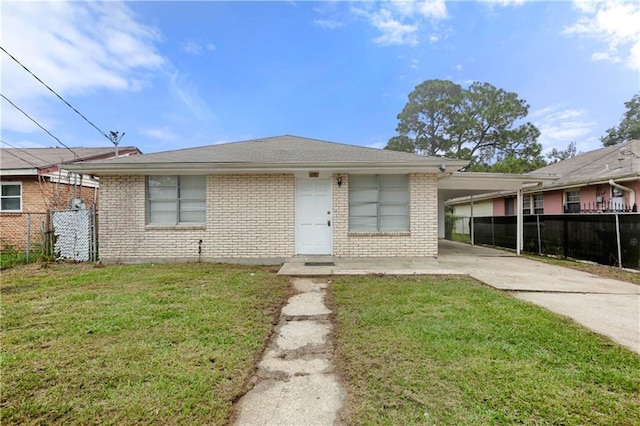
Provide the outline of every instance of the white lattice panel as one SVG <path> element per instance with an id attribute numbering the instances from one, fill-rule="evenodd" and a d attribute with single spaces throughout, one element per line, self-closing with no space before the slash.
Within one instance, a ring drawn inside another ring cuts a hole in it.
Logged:
<path id="1" fill-rule="evenodd" d="M 52 213 L 52 222 L 56 239 L 54 249 L 56 255 L 60 258 L 68 259 L 78 261 L 89 261 L 90 257 L 91 237 L 91 211 L 86 209 L 79 210 L 57 211 Z"/>

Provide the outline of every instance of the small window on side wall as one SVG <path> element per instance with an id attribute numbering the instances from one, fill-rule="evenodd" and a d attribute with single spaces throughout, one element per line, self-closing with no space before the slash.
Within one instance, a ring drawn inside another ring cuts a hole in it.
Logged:
<path id="1" fill-rule="evenodd" d="M 580 191 L 579 190 L 575 191 L 570 191 L 566 192 L 566 198 L 565 211 L 568 213 L 579 213 L 581 205 L 580 202 Z"/>
<path id="2" fill-rule="evenodd" d="M 156 225 L 199 224 L 205 224 L 206 208 L 206 176 L 147 176 L 147 224 Z"/>
<path id="3" fill-rule="evenodd" d="M 529 195 L 523 195 L 523 214 L 526 215 L 531 215 L 531 196 Z"/>
<path id="4" fill-rule="evenodd" d="M 544 198 L 543 194 L 536 194 L 533 196 L 534 208 L 534 214 L 543 214 L 544 212 Z"/>
<path id="5" fill-rule="evenodd" d="M 505 208 L 504 212 L 505 216 L 511 216 L 515 214 L 515 207 L 514 209 L 515 203 L 515 198 L 511 197 L 504 199 L 504 208 Z"/>
<path id="6" fill-rule="evenodd" d="M 18 212 L 22 211 L 22 186 L 21 182 L 3 182 L 1 186 L 0 211 L 5 212 Z"/>

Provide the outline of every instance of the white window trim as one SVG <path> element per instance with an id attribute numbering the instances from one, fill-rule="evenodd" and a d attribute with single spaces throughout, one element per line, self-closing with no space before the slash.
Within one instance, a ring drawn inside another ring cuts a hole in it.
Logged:
<path id="1" fill-rule="evenodd" d="M 407 224 L 407 229 L 399 229 L 395 230 L 381 229 L 380 225 L 382 216 L 380 212 L 380 206 L 383 205 L 390 204 L 387 202 L 383 202 L 380 198 L 381 187 L 379 177 L 384 175 L 375 174 L 367 175 L 368 176 L 375 176 L 378 184 L 377 190 L 376 213 L 376 230 L 355 229 L 352 227 L 351 220 L 352 216 L 351 214 L 352 202 L 350 197 L 348 201 L 349 207 L 349 233 L 357 234 L 364 233 L 371 235 L 395 233 L 406 233 L 410 232 L 411 224 L 411 176 L 403 174 L 398 174 L 398 176 L 406 176 L 407 178 Z"/>
<path id="2" fill-rule="evenodd" d="M 535 214 L 543 214 L 544 212 L 544 193 L 540 193 L 536 194 L 532 194 L 532 202 L 531 207 L 534 215 Z M 539 208 L 536 204 L 536 197 L 541 197 L 541 205 Z M 542 212 L 537 212 L 538 209 L 542 210 L 540 211 Z"/>
<path id="3" fill-rule="evenodd" d="M 578 208 L 576 212 L 580 211 L 582 207 L 581 200 L 581 192 L 578 188 L 577 190 L 568 190 L 564 191 L 564 201 L 565 211 L 573 212 L 573 210 L 569 209 L 569 204 L 573 205 L 577 204 Z M 569 201 L 569 193 L 577 193 L 578 195 L 578 201 Z"/>
<path id="4" fill-rule="evenodd" d="M 533 210 L 533 199 L 534 199 L 533 195 L 528 194 L 524 194 L 526 195 L 523 195 L 523 214 L 526 215 L 531 215 Z M 527 206 L 526 201 L 528 201 L 528 205 Z"/>
<path id="5" fill-rule="evenodd" d="M 20 189 L 20 194 L 18 197 L 14 196 L 2 196 L 0 191 L 0 196 L 2 199 L 7 198 L 19 198 L 20 206 L 18 210 L 2 210 L 0 205 L 0 211 L 3 213 L 18 213 L 22 212 L 23 208 L 23 186 L 21 181 L 10 181 L 8 182 L 3 182 L 2 181 L 1 186 L 13 186 L 18 185 Z"/>
<path id="6" fill-rule="evenodd" d="M 205 225 L 206 221 L 206 194 L 207 180 L 206 175 L 203 175 L 204 181 L 204 198 L 202 199 L 204 211 L 204 217 L 202 222 L 180 222 L 181 211 L 180 206 L 182 201 L 177 193 L 175 200 L 165 200 L 168 201 L 175 201 L 176 223 L 165 223 L 151 222 L 151 202 L 157 200 L 151 200 L 149 196 L 149 178 L 157 177 L 159 175 L 150 175 L 146 177 L 145 183 L 146 213 L 146 226 L 148 229 L 160 227 L 200 227 Z M 177 177 L 177 189 L 180 189 L 180 180 L 185 175 L 172 175 L 171 177 Z"/>

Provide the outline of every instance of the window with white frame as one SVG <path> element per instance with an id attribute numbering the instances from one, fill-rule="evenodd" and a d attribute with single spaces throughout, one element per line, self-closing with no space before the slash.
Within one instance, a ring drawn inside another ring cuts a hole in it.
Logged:
<path id="1" fill-rule="evenodd" d="M 534 214 L 543 214 L 544 212 L 544 195 L 540 193 L 541 194 L 534 194 L 533 197 L 533 206 Z"/>
<path id="2" fill-rule="evenodd" d="M 20 212 L 22 209 L 22 186 L 21 182 L 3 182 L 1 186 L 0 211 L 5 212 Z"/>
<path id="3" fill-rule="evenodd" d="M 566 194 L 566 211 L 570 213 L 576 213 L 580 212 L 580 190 L 574 191 L 568 191 L 564 194 Z"/>
<path id="4" fill-rule="evenodd" d="M 409 231 L 409 212 L 410 208 L 409 195 L 409 175 L 349 175 L 349 230 L 359 232 L 402 232 Z"/>
<path id="5" fill-rule="evenodd" d="M 532 214 L 531 213 L 531 196 L 529 195 L 523 195 L 523 214 L 528 215 Z"/>
<path id="6" fill-rule="evenodd" d="M 147 223 L 153 225 L 201 224 L 205 224 L 206 204 L 206 176 L 147 176 Z"/>

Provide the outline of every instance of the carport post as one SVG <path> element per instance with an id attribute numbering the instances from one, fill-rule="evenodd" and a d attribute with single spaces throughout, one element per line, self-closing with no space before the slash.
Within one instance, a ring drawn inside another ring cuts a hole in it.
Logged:
<path id="1" fill-rule="evenodd" d="M 523 215 L 522 192 L 522 188 L 519 188 L 517 192 L 517 234 L 516 249 L 516 253 L 519 257 L 522 246 L 523 238 Z"/>
<path id="2" fill-rule="evenodd" d="M 473 200 L 473 195 L 471 195 L 470 198 L 470 216 L 471 214 L 470 223 L 470 242 L 473 247 L 474 244 L 474 240 L 475 242 L 474 235 L 474 221 Z"/>

